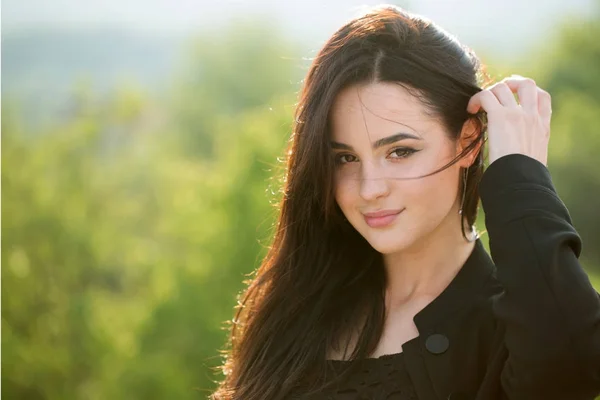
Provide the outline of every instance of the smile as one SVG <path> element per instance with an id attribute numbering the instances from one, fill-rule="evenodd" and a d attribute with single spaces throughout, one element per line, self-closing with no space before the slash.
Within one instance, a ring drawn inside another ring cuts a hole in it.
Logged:
<path id="1" fill-rule="evenodd" d="M 375 213 L 371 213 L 363 214 L 365 221 L 370 227 L 377 228 L 386 226 L 391 224 L 396 218 L 403 210 L 386 210 Z"/>

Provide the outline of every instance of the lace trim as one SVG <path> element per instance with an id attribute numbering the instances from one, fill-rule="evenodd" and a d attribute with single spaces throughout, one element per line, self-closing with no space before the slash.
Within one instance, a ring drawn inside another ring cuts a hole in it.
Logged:
<path id="1" fill-rule="evenodd" d="M 338 387 L 324 397 L 325 399 L 336 400 L 417 400 L 411 380 L 405 368 L 403 353 L 397 353 L 380 356 L 379 358 L 369 358 L 361 360 L 352 361 L 346 360 L 328 360 L 332 367 L 336 369 L 347 365 L 347 363 L 354 362 L 359 362 L 360 368 Z"/>

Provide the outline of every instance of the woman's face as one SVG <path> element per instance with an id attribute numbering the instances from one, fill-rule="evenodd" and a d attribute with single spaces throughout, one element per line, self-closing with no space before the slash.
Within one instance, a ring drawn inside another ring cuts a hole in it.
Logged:
<path id="1" fill-rule="evenodd" d="M 425 107 L 400 85 L 391 83 L 375 83 L 367 85 L 352 86 L 339 93 L 334 103 L 330 116 L 332 145 L 336 162 L 334 179 L 336 201 L 347 219 L 360 234 L 378 251 L 385 254 L 401 251 L 428 238 L 433 232 L 442 232 L 452 224 L 460 236 L 460 222 L 458 211 L 460 204 L 458 180 L 461 162 L 431 176 L 411 179 L 434 171 L 455 157 L 458 149 L 456 141 L 451 140 L 441 123 L 425 113 Z M 396 215 L 368 219 L 366 214 L 386 210 Z"/>

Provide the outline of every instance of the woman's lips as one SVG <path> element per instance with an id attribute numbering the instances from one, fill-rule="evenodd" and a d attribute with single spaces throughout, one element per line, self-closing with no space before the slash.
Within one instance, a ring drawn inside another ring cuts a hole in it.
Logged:
<path id="1" fill-rule="evenodd" d="M 389 210 L 391 211 L 386 211 L 374 213 L 363 214 L 364 218 L 366 222 L 369 226 L 374 228 L 386 226 L 390 224 L 394 221 L 398 214 L 399 214 L 404 210 Z"/>

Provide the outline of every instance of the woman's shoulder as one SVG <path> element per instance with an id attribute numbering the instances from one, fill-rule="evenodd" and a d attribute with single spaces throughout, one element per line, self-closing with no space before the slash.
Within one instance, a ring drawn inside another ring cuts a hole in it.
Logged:
<path id="1" fill-rule="evenodd" d="M 498 336 L 501 323 L 495 311 L 495 305 L 498 299 L 505 294 L 505 289 L 501 282 L 497 279 L 495 268 L 484 282 L 472 293 L 472 298 L 465 302 L 463 307 L 459 307 L 454 314 L 445 318 L 446 325 L 451 327 L 458 332 L 465 334 L 469 331 L 476 331 L 478 336 Z"/>

